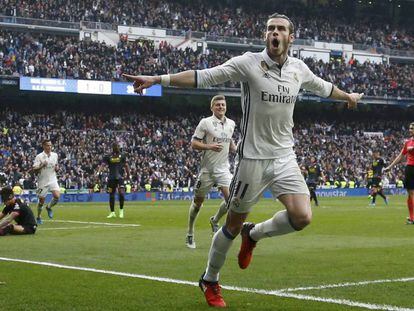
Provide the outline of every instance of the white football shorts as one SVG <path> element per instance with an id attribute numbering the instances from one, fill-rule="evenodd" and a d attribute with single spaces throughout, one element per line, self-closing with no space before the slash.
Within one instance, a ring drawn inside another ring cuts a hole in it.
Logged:
<path id="1" fill-rule="evenodd" d="M 53 181 L 46 184 L 39 184 L 39 186 L 36 192 L 39 198 L 40 197 L 46 197 L 49 191 L 60 191 L 60 188 L 57 182 L 58 181 Z"/>
<path id="2" fill-rule="evenodd" d="M 210 190 L 215 184 L 218 187 L 229 187 L 233 176 L 228 170 L 227 172 L 213 173 L 205 172 L 201 172 L 198 176 L 195 186 L 194 192 L 195 196 L 200 197 L 204 197 Z"/>
<path id="3" fill-rule="evenodd" d="M 249 159 L 242 159 L 238 164 L 235 171 L 235 175 L 230 186 L 230 207 L 234 212 L 241 213 L 248 213 L 254 204 L 256 204 L 266 189 L 270 190 L 274 198 L 278 198 L 281 194 L 305 194 L 309 195 L 309 191 L 305 181 L 296 160 L 296 156 L 293 154 L 286 157 L 274 159 L 259 160 Z"/>

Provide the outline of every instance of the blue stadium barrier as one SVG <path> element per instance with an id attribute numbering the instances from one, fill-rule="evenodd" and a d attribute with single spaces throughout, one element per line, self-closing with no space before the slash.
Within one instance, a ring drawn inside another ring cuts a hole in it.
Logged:
<path id="1" fill-rule="evenodd" d="M 317 189 L 316 192 L 319 197 L 339 197 L 360 196 L 368 196 L 369 192 L 367 188 L 337 188 L 335 189 Z M 383 192 L 387 195 L 406 195 L 407 193 L 405 189 L 403 188 L 385 188 Z"/>
<path id="2" fill-rule="evenodd" d="M 133 192 L 135 193 L 126 194 L 126 201 L 147 201 L 170 200 L 190 200 L 194 197 L 192 192 Z M 64 203 L 77 202 L 75 203 L 90 202 L 108 202 L 109 198 L 109 195 L 105 193 L 73 193 L 69 194 L 61 194 L 60 202 Z M 340 188 L 336 189 L 318 189 L 316 192 L 319 197 L 339 197 L 362 196 L 367 196 L 369 191 L 365 188 L 356 188 L 352 189 L 348 188 Z M 406 190 L 401 188 L 389 188 L 384 190 L 386 194 L 395 195 L 406 195 Z M 21 197 L 31 202 L 37 202 L 37 197 L 35 193 L 21 195 Z M 220 192 L 212 191 L 207 196 L 208 199 L 218 199 L 222 197 Z M 272 198 L 270 191 L 266 191 L 263 196 L 265 198 Z M 51 198 L 51 194 L 48 194 L 46 199 L 48 202 Z"/>

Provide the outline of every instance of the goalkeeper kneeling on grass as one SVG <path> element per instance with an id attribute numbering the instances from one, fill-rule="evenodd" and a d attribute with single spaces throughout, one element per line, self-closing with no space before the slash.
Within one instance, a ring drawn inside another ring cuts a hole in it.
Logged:
<path id="1" fill-rule="evenodd" d="M 37 226 L 35 218 L 31 210 L 28 205 L 21 200 L 15 197 L 11 188 L 5 187 L 0 192 L 1 200 L 5 206 L 0 215 L 0 237 L 9 234 L 33 234 L 36 232 Z"/>

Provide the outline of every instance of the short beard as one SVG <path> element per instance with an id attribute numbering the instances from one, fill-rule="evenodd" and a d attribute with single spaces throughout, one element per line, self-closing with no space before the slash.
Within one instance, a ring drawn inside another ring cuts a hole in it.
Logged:
<path id="1" fill-rule="evenodd" d="M 288 42 L 284 42 L 283 44 L 286 44 L 287 47 L 283 48 L 282 52 L 280 54 L 276 54 L 273 56 L 279 57 L 283 55 L 287 52 L 289 44 Z M 271 41 L 267 40 L 266 43 L 266 47 L 269 52 L 273 46 L 272 47 Z M 279 46 L 283 43 L 279 42 Z"/>

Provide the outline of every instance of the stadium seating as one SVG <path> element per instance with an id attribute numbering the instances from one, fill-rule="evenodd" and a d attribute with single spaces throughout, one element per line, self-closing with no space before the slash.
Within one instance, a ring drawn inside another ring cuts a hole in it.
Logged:
<path id="1" fill-rule="evenodd" d="M 303 3 L 296 1 L 261 1 L 260 3 L 247 1 L 235 1 L 232 6 L 219 0 L 209 1 L 196 0 L 190 3 L 178 0 L 166 2 L 158 0 L 154 1 L 137 1 L 129 0 L 120 2 L 115 0 L 103 1 L 58 1 L 54 0 L 45 2 L 27 1 L 0 0 L 0 14 L 12 16 L 75 22 L 83 21 L 92 21 L 108 23 L 115 25 L 138 25 L 150 27 L 198 31 L 214 36 L 227 36 L 243 38 L 263 38 L 263 25 L 269 15 L 263 12 L 283 12 L 290 16 L 296 25 L 296 38 L 333 42 L 362 44 L 377 48 L 382 47 L 403 50 L 414 50 L 412 27 L 408 23 L 404 26 L 400 25 L 394 26 L 384 17 L 364 15 L 364 18 L 357 18 L 353 15 L 345 17 L 343 10 L 338 8 L 336 2 L 329 1 L 322 5 L 303 9 Z"/>
<path id="2" fill-rule="evenodd" d="M 138 73 L 146 75 L 169 73 L 174 73 L 190 69 L 202 69 L 218 65 L 241 52 L 226 50 L 210 49 L 204 54 L 188 48 L 184 49 L 178 49 L 162 41 L 159 46 L 153 46 L 150 41 L 124 42 L 120 41 L 117 47 L 108 46 L 104 43 L 88 41 L 80 41 L 72 36 L 62 36 L 0 31 L 0 75 L 17 75 L 71 79 L 84 79 L 120 81 L 122 73 Z M 368 63 L 361 64 L 356 61 L 333 60 L 329 63 L 317 62 L 310 58 L 304 60 L 314 73 L 348 91 L 362 92 L 371 96 L 406 98 L 414 97 L 414 80 L 406 77 L 414 77 L 414 65 L 404 64 L 396 64 L 392 65 Z M 226 87 L 238 87 L 238 83 L 227 83 Z"/>
<path id="3" fill-rule="evenodd" d="M 131 110 L 116 114 L 96 112 L 92 114 L 70 111 L 58 111 L 54 113 L 28 112 L 5 109 L 0 114 L 2 133 L 0 137 L 0 164 L 9 184 L 13 184 L 20 180 L 26 188 L 34 188 L 34 176 L 28 173 L 41 141 L 49 135 L 60 158 L 59 182 L 67 189 L 92 188 L 97 181 L 104 183 L 105 175 L 95 176 L 96 168 L 101 165 L 102 155 L 110 152 L 111 143 L 115 140 L 119 142 L 128 159 L 131 169 L 134 189 L 143 189 L 146 183 L 153 184 L 153 188 L 163 188 L 169 184 L 178 189 L 194 185 L 201 153 L 189 149 L 190 140 L 200 117 L 181 111 L 177 117 L 142 115 Z M 408 122 L 402 122 L 398 117 L 389 120 L 371 113 L 360 120 L 353 120 L 349 117 L 333 122 L 331 118 L 322 118 L 309 119 L 309 114 L 300 115 L 295 127 L 296 151 L 300 165 L 305 165 L 311 156 L 316 156 L 325 175 L 330 179 L 353 178 L 362 186 L 366 183 L 365 174 L 371 162 L 370 152 L 379 148 L 386 160 L 392 159 L 400 151 Z M 391 183 L 402 176 L 402 166 L 397 166 L 388 176 Z M 240 115 L 233 116 L 234 112 L 228 112 L 238 124 Z M 364 132 L 381 132 L 382 135 L 364 135 Z M 240 139 L 238 131 L 234 138 L 236 142 Z M 371 118 L 379 119 L 372 123 Z M 231 162 L 233 166 L 233 156 Z"/>
<path id="4" fill-rule="evenodd" d="M 114 139 L 118 140 L 131 161 L 134 188 L 142 189 L 147 182 L 157 189 L 171 183 L 176 189 L 193 185 L 200 155 L 187 147 L 200 116 L 190 115 L 184 111 L 182 119 L 156 115 L 144 117 L 136 112 L 113 114 L 98 113 L 93 115 L 71 111 L 57 111 L 52 114 L 18 111 L 3 109 L 0 113 L 0 124 L 3 131 L 0 137 L 0 172 L 10 185 L 20 180 L 25 183 L 25 188 L 34 188 L 34 177 L 28 173 L 40 141 L 47 136 L 51 137 L 61 159 L 60 182 L 67 188 L 91 188 L 98 180 L 102 182 L 106 176 L 94 176 L 95 171 Z M 385 48 L 414 51 L 412 24 L 391 25 L 388 20 L 377 21 L 373 16 L 367 15 L 350 23 L 348 18 L 335 10 L 335 5 L 328 1 L 325 6 L 311 7 L 306 10 L 296 1 L 264 1 L 256 3 L 241 0 L 223 8 L 219 0 L 186 2 L 178 0 L 170 1 L 100 1 L 28 1 L 0 0 L 0 14 L 58 21 L 92 21 L 120 25 L 137 25 L 182 30 L 200 31 L 212 36 L 226 36 L 261 39 L 267 15 L 262 12 L 284 12 L 292 18 L 296 25 L 295 38 L 366 45 L 372 48 Z M 123 73 L 156 74 L 173 73 L 190 69 L 202 69 L 215 66 L 242 52 L 210 48 L 204 53 L 190 49 L 178 49 L 165 42 L 155 46 L 151 41 L 119 42 L 116 48 L 102 42 L 80 41 L 77 36 L 0 30 L 0 75 L 120 81 Z M 355 178 L 362 186 L 365 182 L 365 173 L 370 162 L 369 152 L 380 147 L 385 158 L 392 159 L 401 146 L 405 129 L 401 121 L 396 118 L 387 121 L 383 118 L 379 120 L 374 122 L 368 118 L 357 122 L 350 119 L 337 121 L 309 120 L 306 116 L 299 119 L 295 128 L 296 150 L 300 164 L 304 165 L 310 156 L 317 156 L 327 178 Z M 327 63 L 306 57 L 305 62 L 315 74 L 350 92 L 363 92 L 367 95 L 385 98 L 414 98 L 414 66 L 409 64 L 392 64 L 360 63 L 356 60 L 332 59 Z M 402 176 L 401 167 L 397 167 L 388 175 L 391 183 Z M 363 132 L 381 132 L 384 136 L 367 136 Z M 238 83 L 226 83 L 227 87 L 239 87 Z"/>

